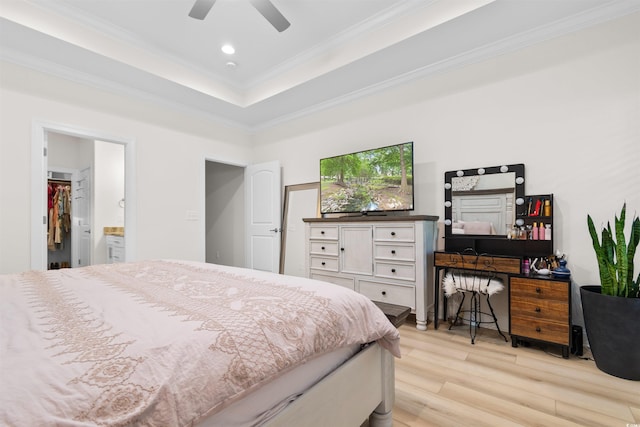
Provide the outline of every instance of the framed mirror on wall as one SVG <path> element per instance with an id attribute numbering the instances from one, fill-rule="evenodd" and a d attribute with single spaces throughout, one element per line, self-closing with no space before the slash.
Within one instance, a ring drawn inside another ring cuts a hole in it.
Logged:
<path id="1" fill-rule="evenodd" d="M 298 184 L 285 186 L 283 213 L 283 217 L 281 251 L 279 273 L 283 274 L 302 277 L 306 277 L 305 266 L 305 230 L 303 218 L 320 217 L 320 205 L 319 201 L 320 193 L 320 182 L 311 182 L 313 183 Z"/>
<path id="2" fill-rule="evenodd" d="M 454 239 L 475 236 L 490 238 L 505 238 L 514 225 L 521 226 L 524 222 L 522 218 L 525 210 L 524 164 L 505 165 L 452 171 L 445 172 L 445 237 Z"/>

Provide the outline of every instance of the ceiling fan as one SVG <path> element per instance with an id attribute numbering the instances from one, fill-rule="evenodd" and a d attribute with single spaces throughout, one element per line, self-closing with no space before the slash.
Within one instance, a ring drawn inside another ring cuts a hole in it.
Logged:
<path id="1" fill-rule="evenodd" d="M 270 22 L 273 27 L 279 32 L 286 30 L 290 26 L 289 22 L 273 4 L 270 0 L 249 0 L 251 3 L 266 20 Z M 190 17 L 201 20 L 205 18 L 216 1 L 217 0 L 196 0 L 189 14 Z"/>

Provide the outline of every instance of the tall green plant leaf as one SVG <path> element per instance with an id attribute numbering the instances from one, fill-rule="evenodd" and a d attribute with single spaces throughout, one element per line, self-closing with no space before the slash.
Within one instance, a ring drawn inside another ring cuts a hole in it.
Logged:
<path id="1" fill-rule="evenodd" d="M 633 281 L 634 269 L 634 258 L 637 246 L 640 242 L 640 219 L 635 215 L 632 222 L 630 238 L 628 244 L 625 242 L 624 229 L 626 218 L 626 203 L 624 203 L 619 217 L 615 215 L 613 231 L 610 222 L 602 230 L 600 241 L 592 219 L 588 214 L 587 221 L 588 227 L 597 260 L 601 284 L 601 293 L 615 296 L 640 298 L 640 275 Z"/>

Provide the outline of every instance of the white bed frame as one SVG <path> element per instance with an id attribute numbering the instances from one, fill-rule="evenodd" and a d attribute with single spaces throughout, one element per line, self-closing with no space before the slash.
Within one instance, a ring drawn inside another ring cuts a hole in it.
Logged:
<path id="1" fill-rule="evenodd" d="M 360 427 L 368 417 L 370 427 L 392 427 L 392 410 L 395 394 L 394 358 L 389 352 L 376 343 L 368 346 L 324 378 L 264 426 L 271 427 L 310 426 L 327 427 Z"/>

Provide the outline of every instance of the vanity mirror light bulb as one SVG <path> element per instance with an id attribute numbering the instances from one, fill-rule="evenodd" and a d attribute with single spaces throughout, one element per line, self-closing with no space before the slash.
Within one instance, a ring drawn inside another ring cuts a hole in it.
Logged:
<path id="1" fill-rule="evenodd" d="M 452 186 L 451 183 L 447 182 L 446 184 L 445 182 L 444 188 L 447 190 L 451 189 Z"/>
<path id="2" fill-rule="evenodd" d="M 516 184 L 523 184 L 524 182 L 524 178 L 522 177 L 517 177 L 515 181 Z"/>
<path id="3" fill-rule="evenodd" d="M 520 226 L 524 225 L 524 220 L 522 219 L 517 219 L 515 223 L 516 223 L 516 225 Z"/>
<path id="4" fill-rule="evenodd" d="M 446 201 L 444 204 L 447 208 L 452 206 L 452 205 L 451 201 Z"/>
<path id="5" fill-rule="evenodd" d="M 523 205 L 524 203 L 524 199 L 522 198 L 517 198 L 515 202 L 517 206 L 518 205 Z"/>
<path id="6" fill-rule="evenodd" d="M 484 175 L 485 173 L 485 169 L 483 168 L 479 168 L 477 171 L 478 175 Z"/>
<path id="7" fill-rule="evenodd" d="M 508 166 L 504 165 L 500 167 L 500 172 L 505 173 L 509 171 L 509 170 Z"/>
<path id="8" fill-rule="evenodd" d="M 457 176 L 460 177 L 464 176 L 464 172 L 462 170 L 458 170 L 456 173 Z"/>
<path id="9" fill-rule="evenodd" d="M 448 226 L 452 224 L 452 221 L 450 219 L 446 219 L 444 222 L 446 226 L 447 225 Z"/>

